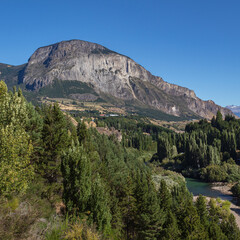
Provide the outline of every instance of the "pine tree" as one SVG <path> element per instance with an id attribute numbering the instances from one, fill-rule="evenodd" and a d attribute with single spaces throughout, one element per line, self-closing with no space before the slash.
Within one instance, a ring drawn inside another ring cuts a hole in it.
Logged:
<path id="1" fill-rule="evenodd" d="M 27 106 L 27 118 L 25 128 L 26 131 L 29 135 L 32 142 L 33 147 L 33 151 L 31 157 L 31 163 L 34 164 L 40 161 L 41 154 L 42 148 L 42 144 L 41 140 L 42 136 L 43 120 L 41 115 L 35 110 L 34 106 L 30 103 L 28 103 Z"/>
<path id="2" fill-rule="evenodd" d="M 208 230 L 209 236 L 210 239 L 215 240 L 228 240 L 227 236 L 223 233 L 219 225 L 215 222 L 211 222 Z"/>
<path id="3" fill-rule="evenodd" d="M 167 213 L 166 220 L 163 226 L 163 230 L 161 232 L 160 237 L 159 235 L 158 239 L 165 240 L 171 240 L 180 239 L 180 233 L 181 233 L 179 229 L 178 228 L 177 220 L 172 211 L 170 211 Z"/>
<path id="4" fill-rule="evenodd" d="M 132 180 L 130 176 L 127 177 L 127 182 L 122 187 L 120 198 L 120 207 L 122 216 L 124 223 L 124 227 L 126 234 L 126 239 L 134 239 L 135 233 L 135 226 L 136 224 L 135 219 L 137 211 L 136 202 L 136 200 L 134 196 L 134 186 L 132 182 Z"/>
<path id="5" fill-rule="evenodd" d="M 220 111 L 218 109 L 216 116 L 216 123 L 215 121 L 216 127 L 220 130 L 224 129 L 223 128 L 223 123 L 224 125 L 223 118 L 223 117 Z"/>
<path id="6" fill-rule="evenodd" d="M 208 213 L 206 203 L 206 198 L 204 196 L 200 195 L 198 197 L 195 205 L 197 209 L 198 215 L 200 216 L 200 220 L 201 222 L 205 227 L 208 226 Z"/>
<path id="7" fill-rule="evenodd" d="M 236 223 L 236 222 L 235 218 L 233 214 L 230 214 L 227 219 L 223 219 L 220 226 L 223 232 L 227 237 L 228 240 L 239 240 L 240 238 L 240 231 Z"/>
<path id="8" fill-rule="evenodd" d="M 160 207 L 164 212 L 168 213 L 170 211 L 172 202 L 171 195 L 168 189 L 167 188 L 166 182 L 163 180 L 161 180 L 159 191 L 159 198 L 158 196 L 160 203 Z"/>
<path id="9" fill-rule="evenodd" d="M 76 146 L 71 146 L 62 157 L 62 164 L 61 168 L 63 177 L 63 184 L 64 188 L 63 193 L 63 198 L 66 206 L 69 213 L 75 213 L 76 215 L 80 215 L 86 212 L 89 208 L 89 204 L 91 193 L 91 167 L 90 162 L 87 156 L 82 147 Z"/>
<path id="10" fill-rule="evenodd" d="M 82 144 L 88 140 L 88 133 L 86 125 L 84 122 L 79 123 L 81 122 L 79 122 L 77 128 L 77 133 L 78 139 L 80 144 Z"/>
<path id="11" fill-rule="evenodd" d="M 137 177 L 135 193 L 135 197 L 137 201 L 137 207 L 138 211 L 136 216 L 138 236 L 138 239 L 148 240 L 152 240 L 156 239 L 160 231 L 162 223 L 162 217 L 159 205 L 156 191 L 149 176 L 147 176 L 142 172 L 138 172 Z"/>
<path id="12" fill-rule="evenodd" d="M 182 238 L 185 239 L 203 239 L 203 240 L 207 238 L 207 234 L 204 230 L 204 228 L 202 224 L 200 222 L 200 217 L 199 217 L 196 209 L 193 205 L 192 200 L 189 199 L 185 204 L 185 207 L 183 212 L 182 212 L 179 221 L 180 219 L 180 224 L 182 232 Z"/>
<path id="13" fill-rule="evenodd" d="M 61 162 L 61 156 L 64 150 L 68 148 L 71 140 L 68 134 L 66 119 L 62 112 L 57 104 L 52 105 L 54 106 L 46 106 L 43 110 L 45 115 L 44 118 L 44 123 L 42 133 L 42 141 L 43 151 L 40 164 L 40 168 L 43 175 L 47 178 L 49 182 L 56 182 L 61 176 L 60 168 Z"/>
<path id="14" fill-rule="evenodd" d="M 98 174 L 96 178 L 93 182 L 92 187 L 92 192 L 90 200 L 90 207 L 89 205 L 90 212 L 89 221 L 95 223 L 96 223 L 97 227 L 98 230 L 102 232 L 107 236 L 110 232 L 111 228 L 111 218 L 112 218 L 109 207 L 108 201 L 109 201 L 107 192 L 104 185 L 99 175 Z"/>

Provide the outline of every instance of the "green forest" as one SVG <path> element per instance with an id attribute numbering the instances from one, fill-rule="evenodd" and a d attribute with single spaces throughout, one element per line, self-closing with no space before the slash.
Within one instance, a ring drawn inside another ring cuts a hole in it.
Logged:
<path id="1" fill-rule="evenodd" d="M 181 134 L 170 133 L 159 136 L 157 145 L 158 149 L 152 160 L 169 169 L 181 172 L 186 176 L 196 177 L 208 182 L 236 182 L 240 180 L 240 166 L 239 168 L 240 156 L 239 152 L 240 146 L 240 120 L 232 116 L 226 116 L 223 121 L 222 113 L 218 112 L 216 117 L 212 118 L 211 122 L 204 119 L 197 122 L 186 125 L 185 133 Z"/>
<path id="2" fill-rule="evenodd" d="M 238 182 L 240 178 L 238 162 L 240 145 L 240 121 L 228 115 L 224 121 L 220 112 L 209 122 L 204 120 L 186 125 L 185 133 L 179 134 L 147 122 L 132 118 L 99 118 L 96 125 L 112 127 L 122 132 L 122 142 L 118 141 L 114 135 L 110 136 L 98 133 L 97 128 L 87 128 L 84 122 L 79 120 L 77 127 L 73 124 L 70 116 L 60 110 L 58 104 L 35 106 L 25 100 L 21 90 L 8 91 L 6 84 L 1 80 L 0 88 L 0 239 L 45 239 L 49 240 L 66 239 L 72 240 L 77 239 L 93 240 L 116 239 L 156 240 L 161 239 L 194 239 L 235 240 L 240 239 L 240 233 L 234 217 L 230 212 L 230 203 L 226 201 L 219 201 L 212 199 L 208 202 L 206 198 L 200 195 L 195 201 L 187 189 L 183 175 L 196 177 L 208 181 L 221 181 Z M 236 183 L 234 192 L 240 192 Z"/>

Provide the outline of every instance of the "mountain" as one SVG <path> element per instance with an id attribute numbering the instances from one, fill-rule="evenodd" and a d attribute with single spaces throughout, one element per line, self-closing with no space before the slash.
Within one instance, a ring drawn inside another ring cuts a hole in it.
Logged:
<path id="1" fill-rule="evenodd" d="M 37 49 L 30 58 L 26 65 L 5 67 L 0 77 L 4 79 L 8 85 L 13 85 L 14 81 L 27 90 L 35 92 L 35 95 L 41 94 L 47 96 L 54 94 L 60 97 L 77 98 L 88 98 L 112 103 L 119 107 L 124 107 L 129 111 L 135 111 L 139 113 L 146 112 L 150 113 L 157 112 L 184 118 L 199 118 L 197 117 L 211 118 L 219 109 L 223 115 L 232 114 L 230 110 L 217 105 L 212 101 L 204 101 L 198 98 L 192 90 L 165 82 L 161 77 L 154 76 L 148 71 L 128 57 L 110 50 L 98 44 L 88 42 L 79 40 L 72 40 L 70 41 L 65 41 Z M 59 92 L 64 93 L 61 97 Z"/>
<path id="2" fill-rule="evenodd" d="M 234 114 L 240 117 L 240 106 L 230 105 L 225 107 L 229 109 L 234 113 Z"/>

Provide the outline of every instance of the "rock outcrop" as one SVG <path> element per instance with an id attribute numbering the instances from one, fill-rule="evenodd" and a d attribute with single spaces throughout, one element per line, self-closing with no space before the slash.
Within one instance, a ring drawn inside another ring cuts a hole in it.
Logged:
<path id="1" fill-rule="evenodd" d="M 223 115 L 232 114 L 230 110 L 221 107 L 215 104 L 211 101 L 203 101 L 195 96 L 194 91 L 172 84 L 166 82 L 160 77 L 154 76 L 148 71 L 128 57 L 112 51 L 98 44 L 77 40 L 65 41 L 37 49 L 30 58 L 19 81 L 24 83 L 29 90 L 37 91 L 43 87 L 52 84 L 54 80 L 75 80 L 86 83 L 92 86 L 97 93 L 101 93 L 108 94 L 125 101 L 135 101 L 172 115 L 178 116 L 195 114 L 202 117 L 209 118 L 216 114 L 217 110 L 221 111 Z"/>

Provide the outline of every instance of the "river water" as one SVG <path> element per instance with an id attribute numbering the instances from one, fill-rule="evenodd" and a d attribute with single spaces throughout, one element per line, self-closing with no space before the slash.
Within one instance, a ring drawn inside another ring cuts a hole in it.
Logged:
<path id="1" fill-rule="evenodd" d="M 226 195 L 222 193 L 219 191 L 211 189 L 211 184 L 209 183 L 203 182 L 199 180 L 190 178 L 185 178 L 186 180 L 188 190 L 195 196 L 201 194 L 208 197 L 216 198 L 218 197 L 222 199 L 223 200 L 227 200 L 231 201 L 232 200 L 232 196 Z"/>

